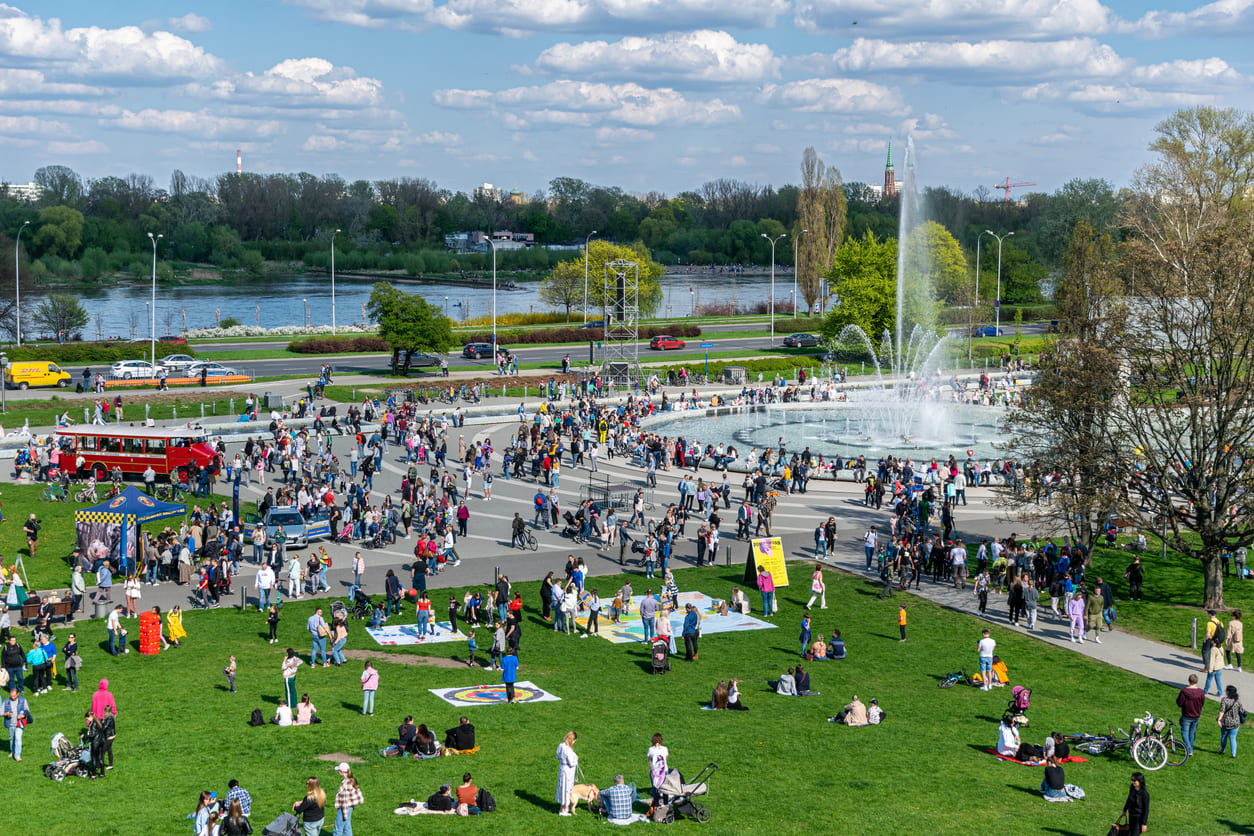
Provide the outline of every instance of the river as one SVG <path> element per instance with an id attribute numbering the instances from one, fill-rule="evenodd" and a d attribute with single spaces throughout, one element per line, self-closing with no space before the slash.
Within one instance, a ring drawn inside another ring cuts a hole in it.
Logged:
<path id="1" fill-rule="evenodd" d="M 156 286 L 156 334 L 175 334 L 191 328 L 212 327 L 218 320 L 232 316 L 244 324 L 271 327 L 286 325 L 331 325 L 332 316 L 331 282 L 328 276 L 285 275 L 232 283 Z M 659 316 L 681 319 L 708 305 L 735 302 L 741 312 L 770 299 L 770 276 L 708 273 L 668 274 L 663 281 L 663 301 Z M 83 331 L 85 337 L 148 337 L 151 284 L 103 287 L 78 293 L 91 319 Z M 397 286 L 444 309 L 455 321 L 490 315 L 492 302 L 491 286 L 399 282 Z M 339 326 L 362 322 L 373 281 L 336 276 L 335 319 Z M 539 282 L 526 282 L 514 290 L 496 289 L 498 313 L 545 310 L 538 294 Z M 781 271 L 776 277 L 776 303 L 785 307 L 791 299 L 792 275 Z M 39 293 L 23 293 L 23 306 L 32 311 Z M 572 318 L 582 321 L 582 310 L 576 310 Z"/>

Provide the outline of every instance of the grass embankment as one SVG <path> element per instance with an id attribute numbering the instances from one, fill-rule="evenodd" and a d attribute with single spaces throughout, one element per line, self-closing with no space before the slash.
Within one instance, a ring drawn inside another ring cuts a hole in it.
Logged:
<path id="1" fill-rule="evenodd" d="M 137 395 L 131 390 L 121 390 L 124 424 L 142 421 L 148 406 L 147 416 L 155 420 L 175 419 L 200 420 L 202 403 L 205 417 L 230 418 L 242 413 L 248 393 L 231 390 L 201 389 L 197 387 L 195 395 L 191 391 L 144 395 Z M 62 413 L 68 411 L 71 419 L 81 425 L 84 421 L 83 408 L 88 409 L 88 422 L 92 419 L 94 399 L 108 400 L 112 413 L 114 400 L 120 390 L 107 390 L 104 395 L 65 398 L 54 396 L 47 400 L 9 400 L 5 415 L 0 420 L 10 430 L 21 427 L 27 420 L 32 428 L 52 428 Z M 114 423 L 114 416 L 110 415 L 110 423 Z"/>
<path id="2" fill-rule="evenodd" d="M 6 565 L 12 565 L 14 556 L 20 554 L 32 589 L 68 588 L 70 580 L 70 567 L 66 560 L 75 547 L 76 535 L 73 512 L 96 503 L 73 501 L 72 494 L 78 488 L 71 486 L 71 500 L 66 502 L 43 502 L 38 498 L 45 486 L 41 484 L 23 485 L 5 484 L 2 491 L 5 522 L 0 525 L 0 557 Z M 34 513 L 43 525 L 35 557 L 30 556 L 22 525 L 30 513 Z M 177 529 L 181 519 L 174 518 L 153 524 L 152 530 L 161 530 L 167 526 Z M 189 499 L 185 500 L 188 512 L 208 504 L 208 499 Z M 255 502 L 245 501 L 241 496 L 240 514 L 255 513 Z M 218 493 L 211 496 L 215 504 L 225 501 L 230 505 L 231 495 Z M 107 484 L 96 489 L 101 501 L 108 488 Z M 88 577 L 88 585 L 94 583 L 94 577 Z M 115 594 L 115 601 L 122 602 L 120 595 Z M 120 594 L 121 579 L 117 581 Z"/>
<path id="3" fill-rule="evenodd" d="M 702 801 L 713 813 L 709 825 L 681 819 L 675 832 L 741 834 L 770 821 L 773 833 L 811 833 L 839 822 L 839 832 L 878 834 L 962 832 L 975 823 L 992 832 L 1103 833 L 1123 804 L 1133 765 L 1125 753 L 1067 767 L 1067 780 L 1087 790 L 1084 803 L 1046 804 L 1036 792 L 1043 770 L 996 761 L 988 753 L 1010 690 L 937 689 L 937 679 L 963 665 L 973 667 L 981 622 L 906 595 L 879 602 L 869 582 L 828 572 L 829 611 L 816 611 L 815 629 L 841 629 L 849 645 L 849 659 L 810 665 L 817 698 L 776 697 L 764 683 L 797 661 L 797 625 L 808 593 L 807 568 L 794 563 L 776 629 L 704 636 L 697 662 L 674 661 L 672 673 L 653 677 L 645 647 L 558 635 L 536 614 L 537 583 L 518 584 L 526 602 L 520 675 L 562 698 L 560 702 L 456 708 L 434 697 L 427 689 L 495 683 L 500 676 L 487 671 L 376 662 L 382 676 L 374 717 L 360 716 L 360 663 L 297 674 L 297 691 L 309 693 L 323 724 L 283 729 L 247 725 L 253 707 L 271 715 L 283 690 L 279 670 L 284 647 L 293 646 L 309 658 L 304 622 L 314 604 L 289 604 L 283 612 L 278 645 L 268 645 L 262 615 L 230 609 L 185 614 L 185 646 L 150 658 L 137 654 L 138 624 L 131 621 L 131 654 L 108 658 L 100 622 L 76 624 L 84 664 L 80 694 L 55 691 L 32 702 L 36 723 L 26 734 L 26 758 L 7 767 L 10 819 L 33 821 L 50 809 L 91 809 L 93 833 L 182 832 L 202 788 L 222 792 L 235 777 L 252 793 L 255 832 L 301 797 L 306 776 L 318 776 L 332 797 L 338 785 L 331 762 L 316 757 L 341 752 L 364 760 L 353 765 L 367 801 L 353 816 L 357 833 L 395 834 L 446 832 L 449 820 L 393 816 L 397 803 L 426 796 L 466 771 L 497 797 L 498 812 L 463 825 L 525 834 L 588 833 L 594 819 L 581 809 L 570 821 L 554 815 L 555 747 L 573 728 L 586 781 L 606 787 L 618 771 L 642 788 L 648 781 L 645 754 L 654 731 L 664 734 L 671 764 L 690 776 L 709 761 L 720 764 Z M 1013 632 L 994 629 L 999 654 L 1009 663 L 1012 681 L 1033 687 L 1031 741 L 1051 731 L 1102 730 L 1146 709 L 1174 713 L 1174 690 Z M 1184 767 L 1151 773 L 1155 831 L 1186 836 L 1247 829 L 1236 821 L 1239 795 L 1212 791 L 1243 780 L 1232 760 L 1211 754 L 1219 737 L 1209 705 L 1198 735 L 1199 754 Z M 94 683 L 107 676 L 119 703 L 116 767 L 103 781 L 50 782 L 41 773 L 48 738 L 57 730 L 76 737 Z M 478 755 L 436 760 L 382 759 L 378 754 L 406 713 L 442 734 L 463 712 L 477 725 Z M 354 620 L 348 649 L 368 649 L 400 662 L 418 657 L 464 658 L 464 644 L 379 648 Z M 824 722 L 854 695 L 879 699 L 889 718 L 881 727 L 853 729 Z M 739 567 L 677 571 L 678 586 L 724 597 L 741 577 Z M 746 713 L 701 711 L 718 679 L 741 678 Z M 239 695 L 229 695 L 221 670 L 231 653 L 237 658 Z M 909 642 L 897 642 L 897 602 L 909 606 Z M 605 594 L 623 578 L 605 576 L 592 582 Z M 480 648 L 491 641 L 487 630 L 479 630 Z"/>

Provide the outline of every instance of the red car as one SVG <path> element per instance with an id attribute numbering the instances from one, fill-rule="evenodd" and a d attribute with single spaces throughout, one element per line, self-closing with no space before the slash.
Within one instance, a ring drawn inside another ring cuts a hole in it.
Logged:
<path id="1" fill-rule="evenodd" d="M 650 342 L 650 348 L 654 350 L 665 350 L 680 349 L 684 348 L 686 344 L 683 340 L 669 336 L 654 336 Z"/>
<path id="2" fill-rule="evenodd" d="M 161 335 L 156 340 L 164 344 L 181 345 L 186 345 L 187 341 L 185 338 L 174 335 Z"/>

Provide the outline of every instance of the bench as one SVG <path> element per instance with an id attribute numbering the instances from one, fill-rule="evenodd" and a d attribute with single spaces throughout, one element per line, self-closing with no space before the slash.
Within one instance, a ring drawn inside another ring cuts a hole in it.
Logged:
<path id="1" fill-rule="evenodd" d="M 68 623 L 72 617 L 72 601 L 60 601 L 52 604 L 51 620 L 62 619 Z M 20 623 L 24 625 L 29 621 L 38 619 L 42 603 L 31 601 L 23 604 Z"/>

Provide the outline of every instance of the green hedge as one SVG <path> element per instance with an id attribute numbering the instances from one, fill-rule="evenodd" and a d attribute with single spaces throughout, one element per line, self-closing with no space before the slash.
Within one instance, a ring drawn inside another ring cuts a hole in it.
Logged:
<path id="1" fill-rule="evenodd" d="M 391 350 L 387 342 L 380 337 L 372 336 L 363 336 L 359 337 L 321 337 L 292 341 L 288 346 L 288 350 L 296 353 L 313 354 L 361 353 L 372 353 L 387 352 Z"/>
<path id="2" fill-rule="evenodd" d="M 798 368 L 816 368 L 823 364 L 821 359 L 814 356 L 800 355 L 795 357 L 754 360 L 713 362 L 709 363 L 709 376 L 720 377 L 724 368 L 730 367 L 745 368 L 750 376 L 751 382 L 756 382 L 756 375 L 760 372 L 767 376 L 782 372 L 787 377 L 792 378 Z M 705 374 L 706 366 L 703 361 L 677 364 L 662 367 L 650 367 L 645 373 L 657 372 L 663 375 L 667 370 L 685 368 L 689 374 Z"/>
<path id="3" fill-rule="evenodd" d="M 577 343 L 602 340 L 604 330 L 595 328 L 591 329 L 562 328 L 524 331 L 497 331 L 497 344 L 508 347 L 512 344 L 552 344 Z M 639 330 L 640 339 L 650 339 L 655 336 L 672 336 L 685 339 L 700 337 L 701 329 L 694 325 L 675 324 L 667 327 L 650 326 Z M 491 331 L 477 333 L 461 333 L 462 343 L 481 342 L 491 342 L 492 338 Z"/>
<path id="4" fill-rule="evenodd" d="M 95 364 L 112 363 L 124 360 L 150 360 L 150 343 L 94 342 L 71 342 L 60 344 L 15 347 L 11 346 L 4 350 L 10 361 L 35 361 L 54 362 L 60 365 Z M 173 354 L 186 354 L 193 357 L 197 354 L 191 346 L 157 343 L 157 359 Z"/>

